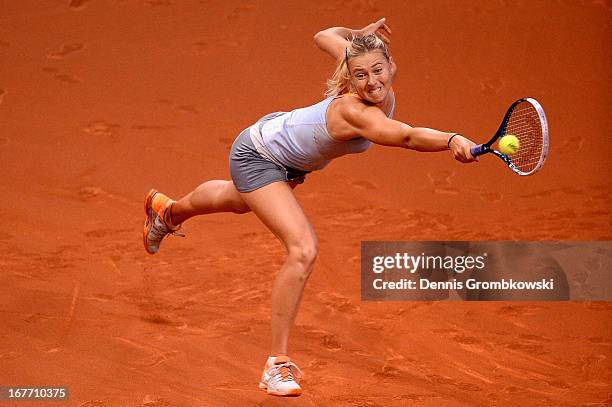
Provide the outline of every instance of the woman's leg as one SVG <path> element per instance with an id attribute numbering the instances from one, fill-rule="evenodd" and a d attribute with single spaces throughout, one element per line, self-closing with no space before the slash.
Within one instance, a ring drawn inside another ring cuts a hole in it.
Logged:
<path id="1" fill-rule="evenodd" d="M 219 212 L 224 212 L 245 213 L 250 211 L 249 207 L 245 204 L 240 194 L 236 189 L 232 181 L 212 180 L 203 183 L 194 190 L 173 204 L 171 210 L 170 219 L 172 224 L 178 225 L 190 218 L 198 215 Z"/>
<path id="2" fill-rule="evenodd" d="M 285 182 L 275 182 L 255 191 L 241 194 L 244 201 L 267 227 L 280 239 L 287 249 L 287 258 L 274 282 L 272 292 L 272 313 L 271 317 L 272 333 L 272 342 L 271 355 L 286 355 L 289 333 L 297 313 L 305 284 L 313 268 L 317 253 L 317 242 L 315 233 L 293 193 L 292 186 Z"/>

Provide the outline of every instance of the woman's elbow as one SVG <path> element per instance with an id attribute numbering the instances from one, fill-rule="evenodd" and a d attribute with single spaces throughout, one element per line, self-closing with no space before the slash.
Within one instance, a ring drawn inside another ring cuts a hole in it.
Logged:
<path id="1" fill-rule="evenodd" d="M 412 127 L 404 123 L 401 123 L 401 131 L 398 132 L 397 137 L 398 142 L 398 146 L 408 149 L 416 149 L 414 136 L 413 138 L 414 131 Z"/>
<path id="2" fill-rule="evenodd" d="M 409 149 L 414 149 L 414 148 L 409 137 L 397 135 L 378 135 L 373 137 L 364 137 L 375 143 L 384 146 L 393 147 L 397 147 Z"/>
<path id="3" fill-rule="evenodd" d="M 408 137 L 405 140 L 404 138 L 403 144 L 402 146 L 407 149 L 418 151 L 422 151 L 421 146 L 413 140 Z"/>
<path id="4" fill-rule="evenodd" d="M 320 45 L 324 39 L 326 35 L 324 31 L 318 31 L 313 37 L 313 39 L 316 45 L 320 47 L 322 45 Z"/>

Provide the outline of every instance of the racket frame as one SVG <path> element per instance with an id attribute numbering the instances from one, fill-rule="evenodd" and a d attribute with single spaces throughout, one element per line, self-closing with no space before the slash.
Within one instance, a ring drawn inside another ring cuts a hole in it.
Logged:
<path id="1" fill-rule="evenodd" d="M 490 153 L 495 155 L 505 162 L 512 171 L 521 176 L 525 176 L 533 174 L 542 167 L 547 156 L 548 152 L 548 124 L 546 116 L 542 107 L 538 101 L 532 98 L 529 97 L 516 100 L 508 109 L 495 135 L 486 143 L 475 146 L 471 148 L 471 153 L 474 157 L 485 154 Z M 532 170 L 525 172 L 518 169 L 514 164 L 509 156 L 496 150 L 491 147 L 498 139 L 506 134 L 506 128 L 511 115 L 515 107 L 522 102 L 528 102 L 534 107 L 540 119 L 542 134 L 542 153 L 538 162 Z"/>

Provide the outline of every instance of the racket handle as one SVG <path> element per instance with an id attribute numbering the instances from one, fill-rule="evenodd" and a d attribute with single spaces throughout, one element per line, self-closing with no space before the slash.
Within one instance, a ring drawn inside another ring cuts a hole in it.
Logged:
<path id="1" fill-rule="evenodd" d="M 486 152 L 486 148 L 483 144 L 479 144 L 481 145 L 478 145 L 471 147 L 470 152 L 474 158 L 485 153 Z"/>

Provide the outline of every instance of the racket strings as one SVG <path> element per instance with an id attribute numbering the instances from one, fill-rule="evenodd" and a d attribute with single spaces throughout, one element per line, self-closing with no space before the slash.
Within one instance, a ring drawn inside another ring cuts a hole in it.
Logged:
<path id="1" fill-rule="evenodd" d="M 519 141 L 519 148 L 517 153 L 512 155 L 510 158 L 514 165 L 522 172 L 529 172 L 535 169 L 538 165 L 542 157 L 544 148 L 543 141 L 542 127 L 538 112 L 532 104 L 527 102 L 523 102 L 518 104 L 512 112 L 507 122 L 504 134 L 512 134 L 517 137 Z"/>

